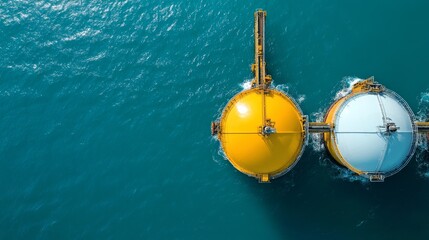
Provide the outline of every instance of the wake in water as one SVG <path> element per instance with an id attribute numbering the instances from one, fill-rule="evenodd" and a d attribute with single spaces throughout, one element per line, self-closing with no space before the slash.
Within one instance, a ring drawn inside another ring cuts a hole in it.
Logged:
<path id="1" fill-rule="evenodd" d="M 364 79 L 359 79 L 361 78 L 346 76 L 348 77 L 344 77 L 341 82 L 342 86 L 342 88 L 338 91 L 336 92 L 334 100 L 335 101 L 345 96 L 351 92 L 354 84 L 355 84 L 363 80 Z"/>
<path id="2" fill-rule="evenodd" d="M 289 95 L 289 86 L 285 84 L 274 85 L 274 80 L 271 84 L 272 88 L 288 95 Z M 246 79 L 248 80 L 244 80 L 240 85 L 240 86 L 242 89 L 243 90 L 247 90 L 251 88 L 252 79 Z M 292 96 L 296 101 L 299 104 L 303 103 L 305 101 L 306 97 L 306 95 L 304 94 L 300 94 L 296 96 Z"/>
<path id="3" fill-rule="evenodd" d="M 228 159 L 221 146 L 219 145 L 218 149 L 216 154 L 212 154 L 212 159 L 216 164 L 221 165 L 228 165 Z"/>
<path id="4" fill-rule="evenodd" d="M 335 172 L 334 175 L 330 175 L 335 179 L 339 179 L 344 180 L 350 182 L 357 182 L 362 184 L 363 185 L 370 183 L 369 179 L 359 175 L 353 172 L 348 169 L 344 168 L 334 165 Z"/>
<path id="5" fill-rule="evenodd" d="M 418 121 L 428 121 L 429 117 L 429 92 L 423 92 L 425 93 L 421 93 L 421 94 L 419 102 L 419 110 L 417 113 L 416 117 Z"/>
<path id="6" fill-rule="evenodd" d="M 323 141 L 323 137 L 324 135 L 320 133 L 312 133 L 311 135 L 310 133 L 309 144 L 315 152 L 321 153 L 325 151 L 325 146 Z M 319 111 L 311 114 L 311 119 L 314 121 L 319 122 L 323 122 L 324 120 L 324 115 L 327 110 L 327 108 L 323 108 L 325 109 L 319 109 Z"/>
<path id="7" fill-rule="evenodd" d="M 416 160 L 418 164 L 418 174 L 423 177 L 429 178 L 429 146 L 426 134 L 419 134 L 418 137 L 418 143 L 417 141 L 418 147 L 416 153 Z M 421 94 L 419 102 L 419 110 L 416 115 L 417 121 L 429 121 L 429 92 L 425 92 Z"/>
<path id="8" fill-rule="evenodd" d="M 251 88 L 251 84 L 252 80 L 250 79 L 251 80 L 246 80 L 240 84 L 240 86 L 242 89 L 243 90 L 247 90 Z"/>
<path id="9" fill-rule="evenodd" d="M 302 94 L 300 96 L 299 94 L 297 100 L 298 104 L 300 104 L 304 102 L 306 98 L 306 95 Z"/>
<path id="10" fill-rule="evenodd" d="M 287 84 L 282 84 L 276 85 L 272 84 L 274 89 L 275 89 L 286 94 L 289 94 L 289 86 L 285 85 Z"/>

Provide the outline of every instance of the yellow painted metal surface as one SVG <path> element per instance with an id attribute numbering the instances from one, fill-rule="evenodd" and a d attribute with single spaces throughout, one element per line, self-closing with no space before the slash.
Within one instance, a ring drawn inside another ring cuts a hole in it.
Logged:
<path id="1" fill-rule="evenodd" d="M 330 132 L 325 132 L 324 134 L 324 138 L 325 144 L 333 158 L 340 164 L 346 167 L 354 172 L 358 174 L 362 174 L 363 172 L 357 169 L 348 163 L 341 154 L 339 150 L 338 149 L 335 138 L 335 135 Z M 343 104 L 347 97 L 343 97 L 334 103 L 330 108 L 325 118 L 325 122 L 329 124 L 335 128 L 334 122 L 335 120 L 334 118 L 336 113 L 341 105 Z"/>
<path id="2" fill-rule="evenodd" d="M 354 84 L 352 89 L 352 93 L 371 92 L 376 92 L 378 93 L 384 91 L 384 89 L 385 89 L 383 85 L 376 83 L 375 84 L 374 77 L 370 77 L 370 78 L 364 80 L 360 82 Z"/>
<path id="3" fill-rule="evenodd" d="M 261 181 L 266 182 L 270 179 L 285 172 L 292 167 L 297 160 L 304 145 L 305 129 L 301 111 L 289 97 L 279 91 L 271 89 L 265 90 L 257 88 L 253 88 L 242 92 L 233 97 L 224 109 L 220 121 L 220 131 L 218 136 L 225 153 L 228 159 L 236 169 L 246 174 L 260 179 Z M 267 121 L 275 130 L 275 133 L 266 135 L 262 134 L 261 128 L 267 125 Z"/>
<path id="4" fill-rule="evenodd" d="M 330 132 L 326 132 L 325 134 L 324 132 L 324 138 L 325 144 L 334 159 L 339 163 L 343 165 L 345 165 L 346 162 L 336 148 L 336 144 L 333 138 L 334 135 Z M 334 103 L 330 108 L 328 111 L 324 121 L 325 122 L 329 124 L 335 128 L 334 123 L 334 117 L 337 111 L 342 104 L 345 100 L 345 96 L 335 102 Z"/>

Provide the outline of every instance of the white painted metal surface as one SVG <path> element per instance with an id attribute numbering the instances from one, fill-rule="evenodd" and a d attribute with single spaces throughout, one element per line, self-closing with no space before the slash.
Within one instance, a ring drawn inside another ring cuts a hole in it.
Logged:
<path id="1" fill-rule="evenodd" d="M 393 172 L 403 167 L 408 162 L 408 158 L 415 148 L 415 136 L 413 120 L 414 115 L 406 104 L 400 97 L 388 92 L 380 93 L 364 93 L 353 96 L 346 100 L 340 107 L 335 117 L 335 137 L 339 152 L 348 163 L 355 168 L 364 172 L 375 173 L 386 173 Z M 386 123 L 394 123 L 398 129 L 396 132 L 386 132 Z"/>

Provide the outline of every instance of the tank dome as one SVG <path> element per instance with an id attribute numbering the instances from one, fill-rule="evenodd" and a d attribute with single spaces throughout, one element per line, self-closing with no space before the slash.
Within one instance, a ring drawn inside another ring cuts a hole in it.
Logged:
<path id="1" fill-rule="evenodd" d="M 303 150 L 305 139 L 305 119 L 301 111 L 295 102 L 287 95 L 279 91 L 272 89 L 260 89 L 256 88 L 241 92 L 232 98 L 226 106 L 222 114 L 219 125 L 220 129 L 218 136 L 222 147 L 228 159 L 235 168 L 248 175 L 258 178 L 262 181 L 267 181 L 283 174 L 293 167 L 298 160 Z"/>
<path id="2" fill-rule="evenodd" d="M 336 101 L 331 107 L 325 117 L 325 121 L 334 127 L 331 132 L 325 133 L 324 137 L 325 143 L 329 151 L 336 161 L 358 174 L 363 175 L 369 178 L 373 181 L 383 181 L 385 177 L 393 175 L 402 169 L 409 161 L 414 152 L 416 145 L 416 127 L 414 123 L 414 115 L 408 105 L 400 96 L 370 79 L 354 85 L 352 92 L 348 95 Z"/>

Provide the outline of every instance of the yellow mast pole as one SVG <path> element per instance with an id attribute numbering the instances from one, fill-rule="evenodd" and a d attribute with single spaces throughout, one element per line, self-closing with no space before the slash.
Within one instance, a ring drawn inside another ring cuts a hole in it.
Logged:
<path id="1" fill-rule="evenodd" d="M 266 74 L 265 50 L 265 25 L 266 11 L 261 10 L 257 10 L 254 14 L 255 19 L 254 25 L 255 55 L 255 62 L 252 66 L 252 70 L 255 76 L 252 82 L 252 87 L 258 87 L 262 89 L 267 89 L 271 82 L 271 76 Z"/>

